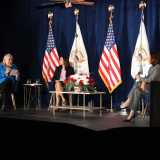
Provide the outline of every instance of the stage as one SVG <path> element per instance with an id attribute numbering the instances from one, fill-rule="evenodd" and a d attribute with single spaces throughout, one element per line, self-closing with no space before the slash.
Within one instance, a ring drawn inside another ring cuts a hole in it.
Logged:
<path id="1" fill-rule="evenodd" d="M 42 107 L 41 110 L 36 110 L 35 107 L 30 107 L 29 110 L 24 110 L 23 106 L 18 106 L 16 111 L 14 111 L 12 106 L 11 108 L 10 105 L 6 110 L 6 112 L 0 112 L 0 117 L 7 118 L 17 119 L 22 120 L 31 120 L 35 121 L 52 122 L 68 124 L 72 124 L 73 125 L 82 127 L 95 131 L 105 131 L 109 129 L 115 128 L 128 127 L 148 127 L 150 126 L 149 121 L 150 117 L 148 111 L 147 114 L 144 120 L 143 121 L 143 116 L 137 116 L 139 115 L 136 113 L 135 123 L 133 119 L 128 123 L 123 122 L 124 119 L 126 119 L 129 113 L 129 109 L 125 112 L 123 112 L 119 109 L 114 110 L 114 112 L 111 112 L 106 110 L 102 110 L 102 116 L 100 116 L 100 110 L 86 111 L 86 116 L 87 117 L 83 118 L 83 111 L 79 110 L 73 110 L 71 115 L 70 110 L 64 109 L 59 109 L 57 113 L 57 110 L 54 117 L 53 113 L 54 112 L 50 110 L 49 112 L 48 107 Z"/>
<path id="2" fill-rule="evenodd" d="M 133 121 L 126 123 L 122 120 L 127 118 L 127 115 L 122 115 L 125 114 L 118 109 L 113 112 L 110 112 L 106 110 L 102 110 L 102 115 L 100 118 L 99 110 L 93 111 L 86 111 L 86 116 L 87 117 L 83 118 L 83 111 L 73 110 L 72 115 L 70 115 L 70 111 L 62 109 L 57 112 L 54 117 L 52 111 L 48 111 L 48 107 L 44 107 L 40 110 L 36 110 L 34 106 L 27 110 L 25 112 L 23 106 L 18 106 L 16 111 L 13 110 L 14 107 L 8 106 L 5 112 L 0 111 L 0 126 L 1 130 L 0 134 L 1 140 L 1 153 L 8 152 L 8 151 L 12 154 L 6 154 L 6 156 L 13 157 L 13 156 L 22 158 L 21 153 L 25 158 L 27 157 L 32 159 L 52 157 L 65 158 L 75 153 L 78 153 L 78 157 L 84 157 L 84 153 L 87 153 L 90 158 L 95 156 L 100 157 L 100 156 L 104 157 L 104 151 L 114 151 L 114 147 L 118 147 L 119 152 L 122 148 L 118 146 L 127 146 L 130 140 L 136 144 L 138 144 L 136 149 L 141 149 L 145 146 L 152 143 L 157 142 L 157 138 L 160 132 L 157 128 L 150 128 L 149 121 L 150 120 L 149 111 L 143 121 L 143 116 L 136 116 L 135 122 Z M 129 150 L 134 147 L 132 145 Z M 126 113 L 129 113 L 128 109 Z"/>

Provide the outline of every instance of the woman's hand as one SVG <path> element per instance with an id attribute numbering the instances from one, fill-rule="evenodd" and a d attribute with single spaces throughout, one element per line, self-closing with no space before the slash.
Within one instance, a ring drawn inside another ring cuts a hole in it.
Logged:
<path id="1" fill-rule="evenodd" d="M 138 75 L 137 73 L 135 76 L 136 79 L 139 79 L 140 77 L 139 73 Z"/>
<path id="2" fill-rule="evenodd" d="M 7 73 L 11 72 L 11 68 L 7 68 L 5 74 L 9 74 Z"/>
<path id="3" fill-rule="evenodd" d="M 55 82 L 59 82 L 59 80 L 55 80 Z"/>
<path id="4" fill-rule="evenodd" d="M 16 74 L 16 75 L 17 80 L 20 74 L 19 70 Z"/>
<path id="5" fill-rule="evenodd" d="M 144 91 L 145 88 L 146 90 L 146 82 L 144 80 L 141 85 L 141 89 Z"/>

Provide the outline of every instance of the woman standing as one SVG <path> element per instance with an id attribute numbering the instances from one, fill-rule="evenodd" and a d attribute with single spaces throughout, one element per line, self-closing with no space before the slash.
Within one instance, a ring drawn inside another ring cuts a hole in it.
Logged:
<path id="1" fill-rule="evenodd" d="M 124 108 L 128 106 L 129 109 L 131 109 L 131 111 L 129 115 L 125 121 L 124 119 L 124 122 L 128 122 L 133 118 L 135 118 L 135 114 L 139 99 L 140 99 L 141 95 L 147 95 L 150 87 L 150 82 L 153 81 L 160 81 L 160 53 L 158 52 L 151 52 L 149 56 L 148 63 L 153 65 L 149 69 L 148 73 L 148 77 L 147 78 L 143 78 L 138 74 L 136 74 L 135 78 L 139 80 L 139 81 L 135 83 L 131 91 L 128 96 L 128 98 L 126 102 L 120 106 L 120 108 Z"/>
<path id="2" fill-rule="evenodd" d="M 66 56 L 62 56 L 61 58 L 60 56 L 60 66 L 56 67 L 55 73 L 54 74 L 53 79 L 52 79 L 55 84 L 55 87 L 56 91 L 63 91 L 64 80 L 68 78 L 69 76 L 74 74 L 74 70 L 72 66 L 71 68 L 69 64 L 69 60 Z M 63 93 L 56 93 L 56 106 L 59 106 L 60 98 L 61 97 L 63 102 L 61 102 L 65 105 L 67 104 L 66 99 L 64 97 Z M 57 110 L 58 110 L 58 108 L 54 109 Z"/>
<path id="3" fill-rule="evenodd" d="M 6 95 L 9 91 L 10 90 L 11 90 L 15 82 L 15 81 L 19 81 L 20 79 L 19 77 L 20 73 L 18 72 L 17 71 L 16 76 L 10 75 L 10 73 L 12 69 L 17 70 L 18 70 L 16 66 L 13 63 L 13 56 L 10 54 L 6 54 L 3 59 L 3 61 L 0 65 L 0 90 L 2 98 L 2 108 L 1 110 L 5 111 L 6 99 Z"/>

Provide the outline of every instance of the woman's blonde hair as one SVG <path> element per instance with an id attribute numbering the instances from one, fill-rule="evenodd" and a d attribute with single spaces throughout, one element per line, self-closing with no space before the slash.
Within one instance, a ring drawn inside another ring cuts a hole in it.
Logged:
<path id="1" fill-rule="evenodd" d="M 5 65 L 5 59 L 8 57 L 14 57 L 10 54 L 6 54 L 3 59 L 2 65 Z"/>

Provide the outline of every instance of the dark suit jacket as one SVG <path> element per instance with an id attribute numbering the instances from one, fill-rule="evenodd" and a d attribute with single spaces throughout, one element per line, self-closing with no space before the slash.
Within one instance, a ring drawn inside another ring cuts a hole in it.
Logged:
<path id="1" fill-rule="evenodd" d="M 59 80 L 60 79 L 61 69 L 62 71 L 62 66 L 60 66 L 56 67 L 56 70 L 55 70 L 53 78 L 52 77 L 53 83 L 55 83 L 55 80 Z M 73 75 L 75 73 L 73 67 L 69 67 L 66 71 L 66 79 L 71 75 Z"/>

